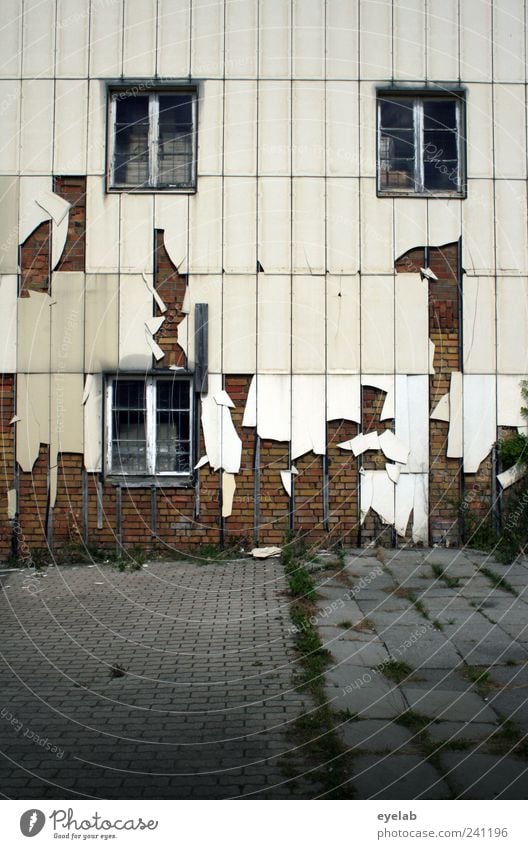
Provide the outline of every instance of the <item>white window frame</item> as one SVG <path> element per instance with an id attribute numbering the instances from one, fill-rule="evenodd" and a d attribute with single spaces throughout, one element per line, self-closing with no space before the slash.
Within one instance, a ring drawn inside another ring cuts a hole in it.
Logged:
<path id="1" fill-rule="evenodd" d="M 464 101 L 460 94 L 445 92 L 436 95 L 432 92 L 425 92 L 415 95 L 408 95 L 404 89 L 399 91 L 378 91 L 377 102 L 377 191 L 380 196 L 389 196 L 398 195 L 420 197 L 426 196 L 431 198 L 435 196 L 460 198 L 465 196 L 465 164 L 463 140 L 464 122 Z M 381 114 L 382 101 L 387 101 L 393 99 L 405 99 L 413 103 L 413 123 L 415 148 L 414 177 L 415 186 L 411 189 L 381 186 L 381 170 L 380 163 L 381 159 L 382 137 Z M 424 100 L 448 100 L 455 103 L 456 125 L 457 171 L 457 181 L 456 186 L 453 190 L 437 188 L 431 189 L 424 186 L 424 131 L 423 108 Z"/>
<path id="2" fill-rule="evenodd" d="M 129 97 L 134 97 L 133 86 L 110 90 L 109 111 L 108 165 L 109 185 L 109 191 L 166 192 L 188 193 L 196 190 L 197 136 L 197 92 L 195 88 L 185 86 L 143 91 L 138 87 L 137 96 L 147 96 L 149 100 L 149 129 L 148 133 L 149 167 L 148 185 L 135 186 L 131 184 L 116 183 L 114 171 L 117 101 L 130 91 Z M 189 94 L 192 99 L 192 133 L 191 166 L 191 180 L 189 184 L 157 185 L 158 176 L 159 106 L 159 96 L 170 94 Z"/>
<path id="3" fill-rule="evenodd" d="M 189 386 L 189 470 L 184 472 L 172 471 L 156 471 L 156 433 L 157 425 L 156 386 L 158 382 L 176 382 L 174 377 L 163 374 L 143 375 L 122 373 L 107 378 L 106 383 L 105 412 L 105 439 L 106 447 L 105 458 L 106 474 L 112 477 L 129 478 L 127 477 L 152 478 L 157 477 L 185 479 L 191 477 L 193 466 L 194 431 L 193 410 L 193 387 L 191 377 L 178 378 L 178 382 L 186 382 Z M 146 470 L 125 472 L 113 470 L 113 391 L 114 383 L 121 381 L 136 381 L 144 383 L 145 389 L 146 466 Z"/>

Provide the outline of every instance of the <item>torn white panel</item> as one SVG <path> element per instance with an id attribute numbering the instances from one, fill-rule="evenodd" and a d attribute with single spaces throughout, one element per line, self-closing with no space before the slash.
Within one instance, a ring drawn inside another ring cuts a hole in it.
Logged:
<path id="1" fill-rule="evenodd" d="M 289 372 L 291 367 L 291 292 L 292 284 L 289 276 L 278 276 L 259 273 L 257 294 L 258 298 L 257 329 L 257 369 L 259 373 L 282 373 Z"/>
<path id="2" fill-rule="evenodd" d="M 16 424 L 19 421 L 21 420 L 19 416 L 15 415 L 14 415 L 9 422 L 9 426 L 10 425 Z"/>
<path id="3" fill-rule="evenodd" d="M 527 467 L 525 463 L 517 463 L 497 476 L 497 479 L 504 490 L 514 484 L 526 475 Z"/>
<path id="4" fill-rule="evenodd" d="M 228 273 L 254 273 L 256 269 L 256 221 L 257 203 L 256 180 L 252 177 L 224 177 L 223 242 L 223 263 L 224 271 Z"/>
<path id="5" fill-rule="evenodd" d="M 447 449 L 446 456 L 449 458 L 459 458 L 463 456 L 463 397 L 462 372 L 452 372 L 450 382 L 449 402 L 450 416 L 450 425 L 448 435 Z"/>
<path id="6" fill-rule="evenodd" d="M 435 80 L 448 79 L 458 79 L 459 72 L 458 4 L 457 0 L 428 0 L 427 8 L 427 78 Z"/>
<path id="7" fill-rule="evenodd" d="M 365 434 L 361 432 L 354 438 L 338 444 L 338 447 L 344 450 L 349 450 L 353 452 L 354 456 L 358 456 L 368 450 L 379 450 L 380 446 L 379 437 L 377 431 L 373 431 Z"/>
<path id="8" fill-rule="evenodd" d="M 361 469 L 360 472 L 360 523 L 363 524 L 372 504 L 373 492 L 373 478 L 374 472 Z"/>
<path id="9" fill-rule="evenodd" d="M 19 193 L 19 177 L 0 176 L 0 274 L 16 274 L 18 270 L 18 247 Z"/>
<path id="10" fill-rule="evenodd" d="M 326 368 L 328 373 L 343 374 L 358 373 L 360 369 L 360 288 L 359 275 L 348 276 L 326 275 L 326 353 L 327 359 Z"/>
<path id="11" fill-rule="evenodd" d="M 386 463 L 385 466 L 386 471 L 390 479 L 394 484 L 398 484 L 400 478 L 401 466 L 397 463 Z"/>
<path id="12" fill-rule="evenodd" d="M 260 5 L 259 30 L 259 74 L 263 77 L 289 77 L 291 69 L 291 5 L 290 0 L 267 0 L 267 2 Z"/>
<path id="13" fill-rule="evenodd" d="M 52 241 L 51 264 L 51 269 L 55 270 L 61 259 L 63 254 L 68 234 L 69 216 L 67 215 L 58 225 L 52 222 Z"/>
<path id="14" fill-rule="evenodd" d="M 257 427 L 257 433 L 261 438 L 279 441 L 289 441 L 291 437 L 291 386 L 292 380 L 290 375 L 276 375 L 258 374 L 252 379 L 249 390 L 242 423 L 244 427 Z"/>
<path id="15" fill-rule="evenodd" d="M 31 291 L 30 297 L 18 298 L 18 319 L 17 326 L 18 348 L 17 371 L 22 372 L 44 373 L 50 371 L 50 312 L 51 298 L 46 294 Z"/>
<path id="16" fill-rule="evenodd" d="M 245 405 L 242 423 L 243 427 L 257 427 L 257 384 L 260 378 L 261 377 L 254 376 L 251 381 L 249 387 Z"/>
<path id="17" fill-rule="evenodd" d="M 85 372 L 97 372 L 115 369 L 118 365 L 118 346 L 119 280 L 118 275 L 92 274 L 87 274 L 85 285 L 84 353 Z"/>
<path id="18" fill-rule="evenodd" d="M 164 303 L 161 297 L 156 289 L 153 284 L 152 277 L 143 272 L 141 276 L 147 290 L 155 301 L 160 311 L 164 314 L 167 310 L 167 307 Z M 188 290 L 186 290 L 187 295 Z"/>
<path id="19" fill-rule="evenodd" d="M 191 72 L 194 77 L 213 77 L 222 75 L 222 64 L 224 29 L 224 3 L 220 0 L 193 0 L 192 4 L 191 25 Z"/>
<path id="20" fill-rule="evenodd" d="M 358 423 L 361 421 L 361 391 L 359 375 L 349 375 L 331 374 L 327 376 L 327 404 L 326 415 L 327 421 L 342 419 Z"/>
<path id="21" fill-rule="evenodd" d="M 16 459 L 24 472 L 30 472 L 39 455 L 40 443 L 49 443 L 50 433 L 49 421 L 50 391 L 50 374 L 17 374 L 17 414 L 18 420 L 16 424 Z"/>
<path id="22" fill-rule="evenodd" d="M 86 271 L 97 273 L 104 272 L 115 273 L 119 270 L 120 216 L 120 194 L 105 194 L 105 178 L 101 176 L 87 176 L 86 218 L 87 223 L 86 234 Z"/>
<path id="23" fill-rule="evenodd" d="M 15 174 L 19 172 L 20 132 L 21 80 L 15 79 L 11 80 L 0 80 L 0 103 L 2 103 L 2 121 L 0 125 L 0 149 L 2 153 L 2 170 L 4 174 Z"/>
<path id="24" fill-rule="evenodd" d="M 257 83 L 255 79 L 246 80 L 226 80 L 224 98 L 224 171 L 226 175 L 254 175 L 256 171 L 257 139 Z M 229 65 L 230 57 L 225 60 Z"/>
<path id="25" fill-rule="evenodd" d="M 461 204 L 466 202 L 456 199 L 445 199 L 440 197 L 427 200 L 427 216 L 428 238 L 427 243 L 431 246 L 441 246 L 452 243 L 457 242 L 460 238 L 462 230 L 461 219 Z M 432 279 L 437 279 L 433 274 Z"/>
<path id="26" fill-rule="evenodd" d="M 494 86 L 493 141 L 494 160 L 495 164 L 495 176 L 499 178 L 526 178 L 526 115 L 525 88 L 523 84 L 511 85 L 504 85 Z"/>
<path id="27" fill-rule="evenodd" d="M 287 178 L 268 178 L 259 179 L 258 202 L 258 259 L 265 273 L 289 273 L 291 265 L 291 181 Z"/>
<path id="28" fill-rule="evenodd" d="M 390 525 L 394 524 L 395 518 L 395 503 L 394 492 L 395 486 L 384 470 L 376 470 L 372 472 L 372 498 L 371 507 L 378 515 L 383 523 Z"/>
<path id="29" fill-rule="evenodd" d="M 157 60 L 158 74 L 162 77 L 190 77 L 190 25 L 191 3 L 176 4 L 171 0 L 159 0 L 158 7 Z"/>
<path id="30" fill-rule="evenodd" d="M 153 337 L 145 325 L 145 336 L 147 344 L 150 349 L 152 354 L 158 363 L 166 354 Z"/>
<path id="31" fill-rule="evenodd" d="M 394 254 L 396 259 L 414 248 L 428 244 L 427 219 L 427 205 L 423 199 L 403 198 L 394 198 L 394 225 L 395 237 Z"/>
<path id="32" fill-rule="evenodd" d="M 395 295 L 396 301 L 395 326 L 396 372 L 402 374 L 423 374 L 429 372 L 429 295 L 427 282 L 421 279 L 420 273 L 398 273 L 395 278 Z"/>
<path id="33" fill-rule="evenodd" d="M 360 246 L 359 241 L 359 180 L 354 178 L 327 178 L 326 183 L 326 255 L 327 270 L 333 274 L 356 274 L 359 269 Z"/>
<path id="34" fill-rule="evenodd" d="M 527 203 L 526 183 L 522 180 L 496 180 L 494 184 L 495 188 L 496 253 L 497 274 L 526 274 L 528 267 L 528 258 L 526 233 Z"/>
<path id="35" fill-rule="evenodd" d="M 435 343 L 429 338 L 429 348 L 428 346 L 429 354 L 429 361 L 428 374 L 435 374 L 434 362 L 435 352 Z"/>
<path id="36" fill-rule="evenodd" d="M 291 93 L 291 83 L 284 80 L 279 81 L 259 80 L 258 87 L 258 175 L 288 175 L 291 171 L 290 153 L 291 143 L 291 117 L 290 113 Z"/>
<path id="37" fill-rule="evenodd" d="M 37 197 L 41 197 L 48 191 L 51 195 L 52 177 L 30 177 L 22 176 L 19 181 L 20 199 L 18 212 L 19 216 L 18 231 L 18 239 L 14 238 L 18 243 L 23 244 L 30 234 L 43 222 L 50 219 L 50 214 L 41 206 L 36 201 Z"/>
<path id="38" fill-rule="evenodd" d="M 21 143 L 20 162 L 21 172 L 25 174 L 51 174 L 52 170 L 53 105 L 54 101 L 54 81 L 50 79 L 24 79 L 22 85 L 21 126 L 20 135 Z"/>
<path id="39" fill-rule="evenodd" d="M 401 440 L 397 438 L 393 432 L 389 430 L 384 430 L 379 437 L 379 446 L 387 458 L 401 464 L 406 464 L 409 454 L 409 448 Z"/>
<path id="40" fill-rule="evenodd" d="M 120 254 L 120 273 L 146 272 L 151 271 L 153 264 L 153 234 L 154 222 L 153 199 L 152 195 L 138 195 L 121 193 Z"/>
<path id="41" fill-rule="evenodd" d="M 147 329 L 152 336 L 159 332 L 160 329 L 166 318 L 162 317 L 153 317 L 148 319 L 145 324 Z"/>
<path id="42" fill-rule="evenodd" d="M 17 372 L 17 300 L 18 282 L 16 274 L 4 275 L 3 273 L 0 277 L 0 372 L 4 374 Z"/>
<path id="43" fill-rule="evenodd" d="M 464 372 L 478 374 L 494 372 L 496 367 L 495 348 L 495 279 L 491 277 L 475 277 L 465 276 L 463 286 L 463 344 Z"/>
<path id="44" fill-rule="evenodd" d="M 55 72 L 57 77 L 81 77 L 86 78 L 88 74 L 88 49 L 89 15 L 86 8 L 85 0 L 58 0 L 57 7 L 56 58 Z"/>
<path id="45" fill-rule="evenodd" d="M 292 82 L 292 163 L 293 175 L 310 175 L 315 176 L 324 173 L 325 129 L 325 90 L 323 82 L 312 80 L 301 80 Z"/>
<path id="46" fill-rule="evenodd" d="M 200 190 L 189 198 L 189 272 L 194 273 L 220 273 L 222 269 L 222 178 L 214 176 L 200 178 Z"/>
<path id="47" fill-rule="evenodd" d="M 151 349 L 145 334 L 145 324 L 152 316 L 152 299 L 141 275 L 120 275 L 119 284 L 119 368 L 144 370 L 150 368 L 152 363 Z"/>
<path id="48" fill-rule="evenodd" d="M 209 390 L 207 396 L 202 396 L 202 413 L 201 417 L 205 446 L 210 465 L 215 471 L 221 468 L 231 474 L 236 474 L 240 470 L 242 443 L 232 422 L 230 410 L 226 405 L 218 405 L 213 397 L 222 390 L 222 376 L 218 374 L 209 374 Z"/>
<path id="49" fill-rule="evenodd" d="M 219 80 L 209 80 L 203 82 L 201 88 L 201 97 L 199 103 L 199 115 L 200 129 L 198 135 L 198 177 L 205 175 L 217 175 L 222 173 L 223 137 L 223 82 Z"/>
<path id="50" fill-rule="evenodd" d="M 292 279 L 292 358 L 293 372 L 300 374 L 321 374 L 325 372 L 325 276 L 294 275 Z"/>
<path id="51" fill-rule="evenodd" d="M 526 419 L 521 412 L 521 407 L 527 407 L 528 404 L 522 393 L 522 387 L 523 379 L 518 375 L 497 375 L 497 424 L 500 426 L 522 427 L 526 425 Z"/>
<path id="52" fill-rule="evenodd" d="M 412 539 L 414 543 L 421 543 L 428 546 L 429 538 L 429 491 L 428 476 L 424 474 L 414 474 L 415 484 L 413 506 L 413 516 Z"/>
<path id="53" fill-rule="evenodd" d="M 83 393 L 82 398 L 82 404 L 84 405 L 88 400 L 92 391 L 94 390 L 94 374 L 87 374 L 85 380 Z"/>
<path id="54" fill-rule="evenodd" d="M 325 383 L 325 375 L 294 375 L 292 381 L 292 433 L 291 458 L 296 459 L 309 451 L 322 455 L 326 453 Z"/>
<path id="55" fill-rule="evenodd" d="M 374 4 L 367 0 L 360 0 L 361 31 L 360 52 L 360 77 L 364 79 L 392 79 L 392 0 L 383 0 Z"/>
<path id="56" fill-rule="evenodd" d="M 153 77 L 155 73 L 156 57 L 156 22 L 157 0 L 128 0 L 124 5 L 123 40 L 123 77 Z"/>
<path id="57" fill-rule="evenodd" d="M 329 79 L 336 78 L 340 80 L 357 78 L 358 34 L 358 15 L 359 9 L 357 3 L 351 3 L 347 0 L 334 0 L 326 6 L 326 37 L 327 45 L 326 74 Z"/>
<path id="58" fill-rule="evenodd" d="M 460 77 L 465 80 L 486 81 L 491 79 L 492 71 L 492 45 L 493 41 L 491 24 L 492 14 L 492 4 L 482 0 L 477 3 L 460 3 Z"/>
<path id="59" fill-rule="evenodd" d="M 343 176 L 356 178 L 359 174 L 359 140 L 358 135 L 359 117 L 358 86 L 357 81 L 336 80 L 332 82 L 328 81 L 326 85 L 326 160 L 327 174 L 334 177 Z"/>
<path id="60" fill-rule="evenodd" d="M 84 464 L 87 471 L 95 473 L 102 472 L 102 374 L 93 374 L 92 378 L 90 392 L 84 404 Z"/>
<path id="61" fill-rule="evenodd" d="M 190 310 L 190 297 L 188 285 L 185 290 L 184 296 L 181 307 L 181 312 L 188 316 Z"/>
<path id="62" fill-rule="evenodd" d="M 497 280 L 497 349 L 498 373 L 528 375 L 528 277 L 502 277 Z"/>
<path id="63" fill-rule="evenodd" d="M 256 350 L 257 346 L 256 331 L 257 309 L 256 274 L 251 275 L 225 275 L 223 279 L 223 369 L 224 373 L 253 374 L 256 369 Z"/>
<path id="64" fill-rule="evenodd" d="M 391 374 L 389 375 L 377 375 L 361 374 L 361 385 L 373 387 L 384 391 L 386 395 L 380 417 L 380 421 L 394 419 L 395 415 L 395 404 L 394 400 L 395 380 L 395 376 Z"/>
<path id="65" fill-rule="evenodd" d="M 393 203 L 376 196 L 376 178 L 361 178 L 360 184 L 361 246 L 361 269 L 364 274 L 379 274 L 383 273 L 392 274 L 394 270 L 393 227 Z"/>
<path id="66" fill-rule="evenodd" d="M 393 0 L 392 18 L 393 40 L 393 68 L 392 77 L 401 80 L 412 80 L 423 79 L 425 75 L 425 46 L 426 30 L 425 21 L 426 5 L 420 0 Z M 445 72 L 440 78 L 446 79 Z"/>
<path id="67" fill-rule="evenodd" d="M 47 213 L 47 218 L 52 218 L 54 223 L 58 225 L 61 224 L 68 214 L 71 204 L 54 192 L 50 191 L 41 191 L 35 198 L 35 203 Z"/>
<path id="68" fill-rule="evenodd" d="M 7 519 L 12 520 L 16 518 L 17 510 L 17 493 L 16 489 L 11 489 L 7 491 Z"/>
<path id="69" fill-rule="evenodd" d="M 225 3 L 225 75 L 229 77 L 243 77 L 256 78 L 257 74 L 258 36 L 258 0 L 244 0 L 244 2 Z"/>
<path id="70" fill-rule="evenodd" d="M 290 498 L 292 494 L 292 470 L 281 470 L 280 473 L 282 484 L 285 490 Z"/>
<path id="71" fill-rule="evenodd" d="M 395 488 L 395 528 L 397 533 L 401 536 L 406 536 L 410 514 L 414 505 L 415 483 L 415 475 L 411 474 L 406 474 L 400 476 L 397 486 Z"/>
<path id="72" fill-rule="evenodd" d="M 190 312 L 188 318 L 188 355 L 191 365 L 194 365 L 195 304 L 200 303 L 208 303 L 208 363 L 210 371 L 219 374 L 222 370 L 222 277 L 218 275 L 190 275 L 189 280 L 189 294 Z M 178 340 L 182 338 L 182 321 L 178 327 Z"/>
<path id="73" fill-rule="evenodd" d="M 450 397 L 449 393 L 442 396 L 431 413 L 430 415 L 430 419 L 448 422 L 450 421 Z"/>
<path id="74" fill-rule="evenodd" d="M 494 201 L 493 180 L 468 180 L 467 198 L 463 202 L 462 210 L 463 230 L 464 237 L 462 241 L 463 257 L 462 263 L 466 273 L 474 275 L 487 275 L 495 273 L 495 254 Z M 508 214 L 506 221 L 510 220 Z"/>
<path id="75" fill-rule="evenodd" d="M 363 372 L 385 374 L 394 371 L 394 280 L 393 276 L 365 276 L 361 275 L 361 326 L 362 334 L 361 345 L 362 361 L 361 366 Z"/>
<path id="76" fill-rule="evenodd" d="M 55 119 L 53 161 L 53 166 L 55 174 L 68 175 L 85 174 L 87 170 L 87 126 L 88 104 L 88 80 L 79 80 L 65 79 L 56 81 L 55 102 Z"/>
<path id="77" fill-rule="evenodd" d="M 51 372 L 59 372 L 82 373 L 84 369 L 84 346 L 83 331 L 85 310 L 84 306 L 85 278 L 84 272 L 55 272 L 52 277 L 51 290 Z"/>
<path id="78" fill-rule="evenodd" d="M 178 344 L 182 349 L 186 357 L 190 356 L 189 355 L 189 342 L 188 337 L 189 331 L 188 326 L 189 328 L 188 316 L 185 316 L 182 320 L 178 325 L 177 332 L 177 340 Z M 172 366 L 168 367 L 172 369 Z"/>
<path id="79" fill-rule="evenodd" d="M 188 197 L 184 195 L 166 195 L 159 193 L 154 196 L 154 227 L 164 231 L 163 236 L 164 245 L 170 260 L 180 274 L 185 274 L 187 270 L 188 208 Z"/>
<path id="80" fill-rule="evenodd" d="M 480 464 L 489 453 L 496 439 L 496 375 L 480 375 L 464 374 L 463 383 L 464 461 L 464 473 L 474 473 L 478 471 Z"/>
<path id="81" fill-rule="evenodd" d="M 230 517 L 232 513 L 233 499 L 236 488 L 235 475 L 230 473 L 222 472 L 222 517 L 225 518 Z"/>
<path id="82" fill-rule="evenodd" d="M 325 180 L 316 178 L 294 178 L 293 183 L 293 267 L 294 273 L 324 274 L 325 270 Z"/>
<path id="83" fill-rule="evenodd" d="M 428 267 L 426 268 L 420 268 L 420 272 L 423 278 L 425 278 L 428 280 L 438 280 L 438 278 L 434 272 Z"/>
<path id="84" fill-rule="evenodd" d="M 200 458 L 200 459 L 196 464 L 194 467 L 195 470 L 197 470 L 208 464 L 209 464 L 209 459 L 206 454 Z"/>
<path id="85" fill-rule="evenodd" d="M 406 464 L 401 473 L 427 473 L 429 468 L 429 379 L 427 374 L 409 376 L 397 374 L 395 382 L 395 433 L 402 444 L 409 447 L 409 453 Z"/>
<path id="86" fill-rule="evenodd" d="M 14 14 L 21 17 L 23 24 L 22 76 L 35 77 L 41 76 L 52 77 L 54 69 L 55 38 L 56 32 L 56 5 L 55 0 L 25 0 L 24 5 L 19 4 Z"/>
<path id="87" fill-rule="evenodd" d="M 214 398 L 215 401 L 218 405 L 233 408 L 236 406 L 228 394 L 225 390 L 221 390 L 215 393 Z"/>

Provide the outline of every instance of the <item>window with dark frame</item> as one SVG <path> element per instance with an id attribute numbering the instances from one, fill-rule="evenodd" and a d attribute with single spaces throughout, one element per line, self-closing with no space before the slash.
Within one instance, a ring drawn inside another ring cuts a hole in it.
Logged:
<path id="1" fill-rule="evenodd" d="M 191 381 L 186 379 L 154 375 L 140 378 L 133 376 L 111 378 L 107 385 L 107 470 L 110 474 L 123 475 L 188 475 L 191 471 Z"/>
<path id="2" fill-rule="evenodd" d="M 112 129 L 110 159 L 110 187 L 114 189 L 175 190 L 191 189 L 195 187 L 196 137 L 196 91 L 192 89 L 175 89 L 144 92 L 135 88 L 112 91 L 110 101 L 110 125 Z"/>
<path id="3" fill-rule="evenodd" d="M 378 190 L 380 194 L 449 194 L 460 196 L 464 193 L 463 152 L 463 98 L 458 95 L 409 95 L 399 92 L 378 94 Z"/>

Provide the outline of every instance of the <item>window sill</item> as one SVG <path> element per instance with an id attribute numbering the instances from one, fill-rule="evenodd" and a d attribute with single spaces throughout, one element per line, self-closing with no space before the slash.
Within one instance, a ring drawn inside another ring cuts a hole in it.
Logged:
<path id="1" fill-rule="evenodd" d="M 124 193 L 131 194 L 140 194 L 144 195 L 161 194 L 191 195 L 197 193 L 197 186 L 180 188 L 174 187 L 149 187 L 143 188 L 130 186 L 107 186 L 106 193 L 111 194 L 120 194 Z"/>
<path id="2" fill-rule="evenodd" d="M 402 198 L 406 197 L 416 199 L 414 198 L 429 199 L 467 199 L 467 191 L 454 192 L 442 191 L 430 192 L 426 191 L 422 192 L 415 192 L 395 189 L 385 190 L 378 189 L 376 193 L 378 198 L 393 198 L 395 197 Z"/>
<path id="3" fill-rule="evenodd" d="M 122 487 L 127 489 L 138 488 L 150 488 L 154 487 L 158 489 L 169 488 L 190 488 L 194 486 L 194 476 L 190 474 L 177 476 L 165 475 L 156 476 L 128 475 L 120 475 L 110 474 L 105 477 L 105 481 L 109 484 L 116 487 Z"/>

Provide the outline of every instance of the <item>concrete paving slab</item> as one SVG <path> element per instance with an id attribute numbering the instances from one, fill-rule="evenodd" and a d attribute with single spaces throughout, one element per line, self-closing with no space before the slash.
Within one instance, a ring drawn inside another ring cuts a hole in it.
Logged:
<path id="1" fill-rule="evenodd" d="M 401 749 L 410 750 L 416 750 L 416 738 L 410 731 L 394 722 L 379 720 L 359 720 L 357 721 L 350 721 L 338 728 L 338 733 L 345 744 L 349 749 L 371 752 L 394 752 Z"/>
<path id="2" fill-rule="evenodd" d="M 483 743 L 490 740 L 497 729 L 497 724 L 489 723 L 441 721 L 432 723 L 427 729 L 429 737 L 436 742 L 444 742 L 467 741 L 475 743 Z"/>
<path id="3" fill-rule="evenodd" d="M 348 710 L 364 718 L 373 719 L 392 719 L 404 712 L 407 708 L 400 691 L 396 687 L 391 688 L 379 674 L 367 670 L 363 667 L 357 667 L 353 675 L 346 679 L 330 672 L 327 677 L 329 684 L 327 688 L 327 697 L 334 710 Z M 337 681 L 342 682 L 336 686 Z"/>
<path id="4" fill-rule="evenodd" d="M 477 693 L 435 689 L 427 690 L 408 686 L 403 683 L 402 691 L 411 709 L 428 717 L 435 719 L 440 718 L 447 721 L 482 722 L 495 722 L 496 715 Z"/>
<path id="5" fill-rule="evenodd" d="M 354 778 L 351 784 L 358 798 L 365 799 L 450 799 L 450 791 L 440 774 L 424 759 L 416 755 L 390 755 L 382 758 L 374 756 L 361 756 L 354 760 Z"/>
<path id="6" fill-rule="evenodd" d="M 520 760 L 510 757 L 500 757 L 489 754 L 458 752 L 450 752 L 440 756 L 446 773 L 446 778 L 455 791 L 457 798 L 468 799 L 526 799 L 526 791 L 527 765 Z"/>
<path id="7" fill-rule="evenodd" d="M 331 653 L 336 663 L 341 663 L 344 661 L 348 661 L 355 666 L 375 667 L 387 661 L 390 657 L 383 643 L 378 638 L 373 638 L 367 641 L 361 640 L 338 640 L 326 645 L 326 647 Z"/>

